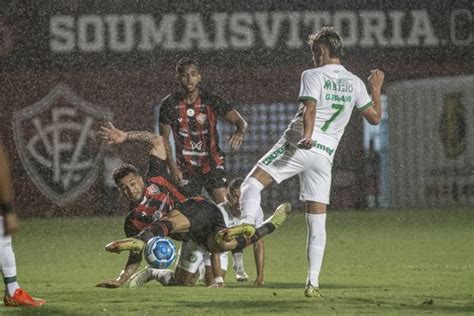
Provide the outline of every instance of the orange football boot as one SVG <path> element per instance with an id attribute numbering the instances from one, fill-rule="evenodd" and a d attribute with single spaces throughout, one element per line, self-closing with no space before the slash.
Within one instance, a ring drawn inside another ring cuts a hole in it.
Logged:
<path id="1" fill-rule="evenodd" d="M 43 299 L 40 299 L 31 297 L 26 291 L 20 288 L 18 288 L 15 292 L 13 296 L 11 296 L 7 294 L 5 294 L 4 299 L 4 305 L 10 307 L 16 307 L 16 306 L 20 307 L 24 306 L 25 307 L 39 307 L 45 304 L 47 302 Z"/>

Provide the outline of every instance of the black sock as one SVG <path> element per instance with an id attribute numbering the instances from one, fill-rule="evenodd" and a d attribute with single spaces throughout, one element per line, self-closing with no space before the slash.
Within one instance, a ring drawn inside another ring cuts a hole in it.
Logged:
<path id="1" fill-rule="evenodd" d="M 238 236 L 235 238 L 237 242 L 237 247 L 231 252 L 242 252 L 242 250 L 251 244 L 255 243 L 256 242 L 265 236 L 271 233 L 275 230 L 275 226 L 272 223 L 268 222 L 256 229 L 256 233 L 251 237 L 246 237 L 248 236 L 242 235 Z"/>
<path id="2" fill-rule="evenodd" d="M 257 227 L 257 231 L 260 237 L 261 238 L 273 232 L 276 228 L 272 223 L 269 222 L 264 224 L 258 228 Z"/>

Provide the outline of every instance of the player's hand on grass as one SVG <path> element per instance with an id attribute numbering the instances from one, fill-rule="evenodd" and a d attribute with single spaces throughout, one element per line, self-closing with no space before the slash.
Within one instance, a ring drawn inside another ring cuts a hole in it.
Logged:
<path id="1" fill-rule="evenodd" d="M 312 139 L 310 138 L 303 138 L 297 143 L 297 147 L 301 149 L 310 149 L 312 148 L 314 143 Z"/>
<path id="2" fill-rule="evenodd" d="M 209 286 L 207 287 L 210 288 L 223 288 L 225 287 L 224 283 L 215 283 Z"/>
<path id="3" fill-rule="evenodd" d="M 122 282 L 118 281 L 114 279 L 115 280 L 108 280 L 101 282 L 96 285 L 96 287 L 109 288 L 117 288 L 121 286 L 122 284 Z"/>
<path id="4" fill-rule="evenodd" d="M 254 285 L 257 287 L 262 287 L 264 286 L 264 282 L 263 278 L 260 278 L 256 277 L 258 278 L 254 281 Z"/>
<path id="5" fill-rule="evenodd" d="M 106 124 L 100 127 L 100 131 L 98 133 L 101 138 L 109 144 L 118 144 L 122 143 L 127 139 L 128 133 L 127 133 L 116 128 L 115 128 L 111 122 L 107 122 Z"/>
<path id="6" fill-rule="evenodd" d="M 229 143 L 232 149 L 238 149 L 242 145 L 244 138 L 244 134 L 241 132 L 236 131 L 229 139 Z"/>
<path id="7" fill-rule="evenodd" d="M 371 88 L 372 91 L 379 91 L 381 88 L 383 84 L 384 80 L 384 72 L 378 69 L 374 69 L 376 70 L 371 70 L 371 74 L 368 78 Z"/>

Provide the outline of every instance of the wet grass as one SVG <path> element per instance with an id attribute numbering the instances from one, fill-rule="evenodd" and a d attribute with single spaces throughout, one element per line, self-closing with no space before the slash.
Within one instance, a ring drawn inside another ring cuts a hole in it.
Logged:
<path id="1" fill-rule="evenodd" d="M 126 254 L 114 255 L 106 253 L 102 248 L 106 243 L 123 236 L 122 218 L 24 219 L 22 230 L 13 241 L 17 257 L 19 282 L 30 292 L 47 300 L 47 305 L 38 310 L 25 310 L 0 308 L 0 314 L 53 315 L 261 315 L 294 315 L 385 314 L 392 315 L 447 314 L 474 315 L 474 210 L 459 210 L 433 210 L 419 211 L 401 210 L 379 211 L 332 211 L 328 217 L 328 240 L 320 283 L 325 297 L 321 299 L 308 299 L 302 296 L 306 274 L 306 254 L 305 250 L 306 230 L 303 213 L 294 213 L 282 229 L 266 239 L 266 283 L 264 288 L 255 288 L 251 282 L 236 284 L 230 271 L 225 289 L 209 289 L 200 284 L 192 288 L 165 288 L 155 282 L 138 289 L 105 289 L 93 287 L 98 281 L 115 277 L 126 261 Z M 255 276 L 252 252 L 247 249 L 245 262 L 249 275 Z"/>

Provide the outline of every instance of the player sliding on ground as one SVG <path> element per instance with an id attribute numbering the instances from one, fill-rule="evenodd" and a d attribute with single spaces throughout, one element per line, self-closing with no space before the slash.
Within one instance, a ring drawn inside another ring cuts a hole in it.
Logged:
<path id="1" fill-rule="evenodd" d="M 226 251 L 233 250 L 239 251 L 252 244 L 269 234 L 282 225 L 291 209 L 291 205 L 287 203 L 282 204 L 278 207 L 270 218 L 257 228 L 251 225 L 240 225 L 231 229 L 228 233 L 225 224 L 222 212 L 217 205 L 200 197 L 196 197 L 186 200 L 179 208 L 175 208 L 160 219 L 153 222 L 144 229 L 135 237 L 114 241 L 105 246 L 108 252 L 118 253 L 125 250 L 138 251 L 142 251 L 147 241 L 156 236 L 169 236 L 175 240 L 176 234 L 180 234 L 180 238 L 189 238 L 197 244 L 212 253 L 211 261 L 214 271 L 220 268 L 218 254 Z M 220 284 L 223 283 L 220 279 L 215 282 Z"/>
<path id="2" fill-rule="evenodd" d="M 166 153 L 161 136 L 145 131 L 131 131 L 127 132 L 117 129 L 110 122 L 101 127 L 99 133 L 100 137 L 110 145 L 118 145 L 124 143 L 143 143 L 147 145 L 149 165 L 147 174 L 144 178 L 140 176 L 138 171 L 133 165 L 124 164 L 114 170 L 113 177 L 121 195 L 130 202 L 128 213 L 125 219 L 124 228 L 126 237 L 131 237 L 136 235 L 149 224 L 167 214 L 176 205 L 184 202 L 186 198 L 174 184 L 168 172 L 168 167 L 166 161 Z M 205 262 L 210 261 L 210 254 L 190 240 L 183 240 L 177 261 L 175 271 L 161 269 L 159 275 L 155 278 L 164 285 L 191 286 L 195 284 L 199 276 L 199 267 Z M 130 251 L 125 267 L 115 279 L 105 280 L 97 284 L 98 287 L 109 288 L 117 288 L 125 285 L 132 286 L 137 282 L 128 282 L 133 274 L 137 278 L 136 272 L 142 260 L 142 251 Z M 210 262 L 205 270 L 205 282 L 208 286 L 214 284 L 215 277 Z M 226 254 L 221 254 L 221 266 L 226 267 L 227 263 Z M 225 276 L 225 271 L 219 271 L 219 275 Z"/>
<path id="3" fill-rule="evenodd" d="M 118 144 L 128 140 L 140 140 L 150 144 L 150 169 L 148 174 L 156 174 L 145 181 L 134 166 L 126 164 L 114 171 L 114 179 L 122 195 L 131 202 L 131 211 L 127 217 L 125 225 L 127 236 L 132 236 L 139 233 L 139 238 L 146 241 L 151 238 L 153 234 L 170 237 L 177 240 L 191 240 L 199 246 L 215 254 L 230 250 L 240 250 L 248 245 L 256 242 L 282 224 L 291 208 L 290 204 L 283 204 L 277 209 L 272 217 L 256 229 L 250 225 L 243 226 L 225 237 L 223 233 L 226 227 L 222 211 L 214 204 L 201 198 L 196 198 L 184 201 L 182 196 L 167 178 L 167 171 L 164 163 L 166 156 L 161 137 L 148 132 L 122 132 L 110 124 L 101 128 L 100 135 L 104 140 L 111 144 Z M 118 287 L 125 283 L 136 270 L 141 259 L 142 242 L 139 248 L 132 246 L 141 240 L 133 239 L 125 239 L 125 246 L 114 248 L 112 242 L 108 250 L 114 252 L 119 252 L 123 250 L 130 250 L 130 255 L 126 267 L 117 280 L 102 281 L 98 286 L 109 287 Z M 211 261 L 214 276 L 221 275 L 219 257 L 213 254 Z M 185 279 L 191 279 L 193 273 L 183 273 L 191 277 Z M 153 223 L 152 219 L 159 219 Z M 182 285 L 189 285 L 187 281 Z"/>

